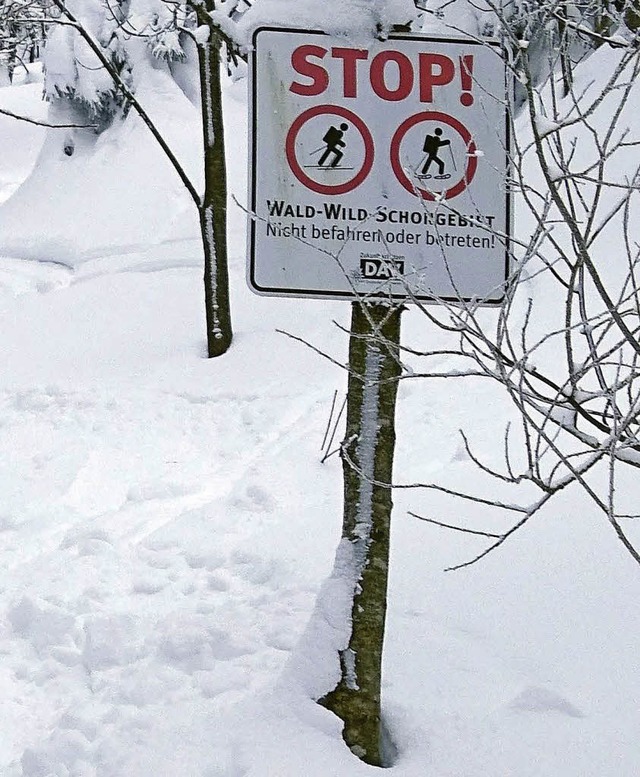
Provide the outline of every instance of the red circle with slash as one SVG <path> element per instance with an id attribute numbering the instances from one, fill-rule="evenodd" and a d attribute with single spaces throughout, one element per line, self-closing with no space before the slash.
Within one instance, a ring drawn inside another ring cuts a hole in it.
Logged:
<path id="1" fill-rule="evenodd" d="M 450 199 L 462 193 L 469 185 L 473 179 L 477 169 L 477 160 L 475 143 L 469 131 L 461 122 L 445 113 L 434 111 L 426 111 L 414 115 L 405 120 L 397 129 L 392 139 L 390 151 L 390 156 L 392 168 L 397 179 L 406 190 L 413 194 L 418 194 L 422 199 L 432 201 L 439 199 Z M 409 178 L 400 160 L 400 146 L 407 132 L 418 124 L 427 121 L 445 124 L 452 128 L 462 139 L 467 150 L 467 162 L 464 174 L 456 184 L 441 194 L 437 194 L 421 187 Z"/>
<path id="2" fill-rule="evenodd" d="M 358 187 L 370 173 L 374 158 L 374 145 L 371 133 L 360 117 L 347 109 L 340 106 L 326 104 L 312 107 L 305 111 L 296 118 L 288 131 L 285 143 L 286 157 L 289 165 L 296 178 L 305 186 L 315 192 L 327 195 L 339 195 L 344 194 Z M 352 123 L 359 132 L 363 140 L 365 153 L 361 167 L 352 178 L 347 181 L 334 185 L 325 184 L 317 181 L 307 175 L 299 163 L 296 154 L 295 145 L 297 136 L 301 128 L 311 119 L 323 114 L 329 114 L 336 115 Z"/>

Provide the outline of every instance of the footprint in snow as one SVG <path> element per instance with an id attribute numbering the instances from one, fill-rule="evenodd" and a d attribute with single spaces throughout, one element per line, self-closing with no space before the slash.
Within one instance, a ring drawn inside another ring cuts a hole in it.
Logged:
<path id="1" fill-rule="evenodd" d="M 557 712 L 575 718 L 582 718 L 586 716 L 569 701 L 559 694 L 547 688 L 531 686 L 526 688 L 515 697 L 508 706 L 513 710 L 525 712 Z"/>
<path id="2" fill-rule="evenodd" d="M 234 501 L 235 506 L 247 512 L 268 513 L 272 512 L 275 508 L 275 501 L 272 495 L 260 485 L 255 483 L 249 483 L 236 497 Z"/>

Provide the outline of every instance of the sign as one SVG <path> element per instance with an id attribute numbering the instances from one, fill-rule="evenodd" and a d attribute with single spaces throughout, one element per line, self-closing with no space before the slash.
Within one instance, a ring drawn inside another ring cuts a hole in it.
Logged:
<path id="1" fill-rule="evenodd" d="M 315 31 L 260 27 L 254 34 L 251 67 L 250 186 L 248 245 L 248 283 L 255 292 L 268 295 L 340 298 L 368 295 L 398 298 L 501 301 L 509 269 L 510 197 L 507 185 L 510 147 L 507 74 L 499 43 L 416 35 L 396 35 L 365 48 Z"/>

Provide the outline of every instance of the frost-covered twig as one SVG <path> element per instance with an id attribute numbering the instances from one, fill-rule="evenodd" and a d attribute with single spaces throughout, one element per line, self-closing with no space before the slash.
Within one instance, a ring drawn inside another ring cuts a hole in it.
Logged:
<path id="1" fill-rule="evenodd" d="M 505 300 L 492 316 L 480 315 L 476 306 L 440 299 L 436 309 L 416 300 L 411 300 L 429 322 L 457 341 L 457 356 L 500 387 L 510 399 L 519 422 L 519 435 L 509 433 L 513 426 L 509 421 L 504 436 L 502 467 L 476 454 L 469 429 L 462 432 L 468 460 L 483 476 L 516 490 L 527 485 L 542 493 L 538 501 L 517 500 L 523 516 L 473 559 L 457 567 L 473 564 L 501 545 L 556 495 L 570 486 L 578 487 L 606 517 L 630 555 L 640 564 L 640 555 L 621 524 L 622 517 L 634 514 L 619 510 L 618 468 L 640 464 L 640 247 L 636 229 L 640 192 L 640 166 L 630 155 L 640 142 L 624 123 L 640 74 L 639 37 L 631 32 L 624 38 L 593 31 L 586 10 L 553 2 L 537 4 L 518 29 L 513 10 L 487 0 L 505 40 L 513 42 L 512 68 L 519 73 L 526 113 L 517 129 L 512 111 L 513 147 L 511 178 L 533 223 L 530 237 L 520 234 L 510 247 L 516 267 Z M 603 77 L 574 79 L 568 49 L 579 34 L 617 50 L 608 72 Z M 560 34 L 548 51 L 548 69 L 542 78 L 530 43 L 560 22 Z M 462 494 L 434 483 L 428 486 L 446 495 L 502 511 L 506 503 L 469 492 Z M 597 485 L 605 467 L 609 477 L 606 491 Z M 447 521 L 431 521 L 446 528 L 466 530 Z M 431 353 L 425 350 L 412 356 L 429 360 Z M 563 65 L 562 79 L 555 74 Z"/>
<path id="2" fill-rule="evenodd" d="M 96 129 L 96 124 L 58 123 L 52 123 L 17 114 L 4 108 L 0 108 L 0 114 L 5 115 L 14 119 L 25 122 L 30 124 L 47 128 L 60 129 L 81 128 Z"/>

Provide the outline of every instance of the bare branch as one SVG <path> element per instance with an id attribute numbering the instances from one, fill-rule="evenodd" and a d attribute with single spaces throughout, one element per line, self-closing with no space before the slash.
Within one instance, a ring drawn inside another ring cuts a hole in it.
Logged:
<path id="1" fill-rule="evenodd" d="M 464 533 L 479 536 L 498 539 L 502 537 L 502 535 L 475 530 L 438 521 L 434 519 L 421 516 L 413 512 L 409 511 L 408 514 L 422 521 L 445 528 Z"/>
<path id="2" fill-rule="evenodd" d="M 6 109 L 0 108 L 0 114 L 5 115 L 14 119 L 25 122 L 30 124 L 47 128 L 59 129 L 72 128 L 85 128 L 96 129 L 96 125 L 92 124 L 75 124 L 71 123 L 67 124 L 55 124 L 35 119 L 14 113 Z"/>

